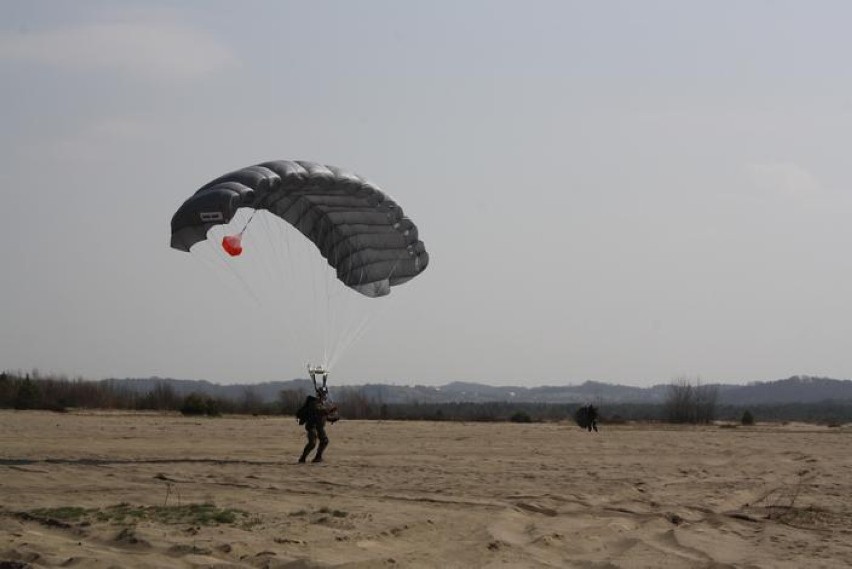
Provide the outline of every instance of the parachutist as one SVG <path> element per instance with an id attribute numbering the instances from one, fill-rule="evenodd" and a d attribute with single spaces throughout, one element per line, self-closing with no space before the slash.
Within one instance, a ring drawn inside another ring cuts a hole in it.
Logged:
<path id="1" fill-rule="evenodd" d="M 327 390 L 324 386 L 317 389 L 316 396 L 308 395 L 305 402 L 296 414 L 299 424 L 304 424 L 308 440 L 298 461 L 300 463 L 304 463 L 311 452 L 319 443 L 313 462 L 321 462 L 323 458 L 323 452 L 329 443 L 329 439 L 325 431 L 326 421 L 334 422 L 338 419 L 336 406 L 328 400 Z"/>
<path id="2" fill-rule="evenodd" d="M 219 238 L 221 232 L 229 232 L 245 211 L 251 210 L 250 216 L 239 232 L 222 236 L 221 246 L 226 254 L 235 257 L 242 253 L 242 238 L 256 214 L 262 210 L 262 217 L 275 220 L 265 234 L 273 249 L 290 251 L 289 242 L 277 238 L 282 227 L 298 232 L 315 246 L 314 254 L 324 268 L 330 265 L 337 280 L 357 294 L 367 298 L 376 298 L 388 295 L 394 287 L 407 283 L 425 271 L 429 263 L 429 256 L 414 222 L 392 198 L 366 179 L 334 166 L 307 161 L 277 160 L 253 165 L 224 174 L 203 185 L 182 203 L 171 219 L 171 248 L 190 253 L 196 244 Z M 324 430 L 325 421 L 337 420 L 336 409 L 329 397 L 327 383 L 329 372 L 326 366 L 309 366 L 308 370 L 316 392 L 303 407 L 305 419 L 300 418 L 300 424 L 306 424 L 309 442 L 301 460 L 320 442 L 316 459 L 320 460 L 327 441 Z M 328 340 L 346 330 L 331 324 L 337 320 L 331 308 L 332 294 L 326 282 L 327 322 L 325 332 Z M 347 346 L 360 334 L 367 321 L 356 329 L 351 329 L 341 345 L 324 347 L 336 362 L 336 348 Z M 255 296 L 252 283 L 247 277 L 244 282 L 248 292 Z M 314 294 L 314 313 L 320 310 L 319 295 Z M 301 303 L 301 298 L 285 299 L 288 306 Z M 227 263 L 226 268 L 235 269 L 244 263 Z M 241 282 L 247 276 L 234 272 L 234 276 Z M 254 255 L 257 262 L 261 263 L 263 255 Z M 317 381 L 318 376 L 323 378 L 320 386 Z"/>
<path id="3" fill-rule="evenodd" d="M 587 429 L 590 433 L 593 429 L 596 433 L 598 431 L 597 422 L 599 414 L 597 409 L 594 405 L 586 404 L 576 410 L 574 418 L 576 422 L 582 429 Z"/>
<path id="4" fill-rule="evenodd" d="M 327 411 L 321 398 L 309 395 L 303 405 L 296 414 L 300 424 L 304 424 L 308 440 L 298 461 L 300 463 L 304 463 L 310 453 L 317 445 L 319 439 L 319 446 L 312 462 L 318 462 L 322 461 L 322 455 L 329 442 L 325 429 Z"/>

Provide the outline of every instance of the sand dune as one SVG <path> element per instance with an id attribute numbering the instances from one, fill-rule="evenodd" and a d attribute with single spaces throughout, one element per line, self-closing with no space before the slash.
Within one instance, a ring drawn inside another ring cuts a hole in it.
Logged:
<path id="1" fill-rule="evenodd" d="M 670 428 L 658 426 L 603 426 L 602 433 L 586 433 L 570 424 L 511 424 L 342 421 L 329 429 L 332 440 L 325 464 L 296 464 L 304 435 L 292 418 L 229 417 L 201 420 L 161 414 L 6 412 L 0 414 L 0 567 L 287 567 L 502 567 L 653 568 L 706 567 L 791 568 L 852 567 L 852 429 L 800 425 L 743 427 Z"/>

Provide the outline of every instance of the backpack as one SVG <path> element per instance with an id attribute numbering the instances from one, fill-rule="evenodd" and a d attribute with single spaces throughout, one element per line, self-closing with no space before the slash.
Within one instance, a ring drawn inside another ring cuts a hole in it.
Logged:
<path id="1" fill-rule="evenodd" d="M 310 416 L 311 412 L 310 406 L 312 397 L 308 397 L 301 407 L 297 410 L 296 415 L 299 425 L 302 425 L 306 423 Z"/>

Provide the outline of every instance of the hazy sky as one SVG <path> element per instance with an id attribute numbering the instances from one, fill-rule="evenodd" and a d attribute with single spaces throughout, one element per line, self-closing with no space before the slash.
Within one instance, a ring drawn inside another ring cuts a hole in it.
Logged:
<path id="1" fill-rule="evenodd" d="M 169 219 L 182 202 L 206 181 L 231 170 L 271 159 L 305 159 L 344 167 L 367 177 L 396 199 L 417 224 L 432 259 L 427 271 L 380 302 L 369 328 L 336 364 L 333 379 L 343 384 L 376 381 L 435 384 L 456 380 L 529 385 L 576 383 L 589 379 L 646 386 L 684 376 L 726 382 L 775 379 L 800 374 L 852 377 L 852 65 L 852 4 L 845 2 L 720 1 L 692 2 L 445 1 L 233 2 L 49 2 L 13 0 L 0 3 L 0 181 L 3 221 L 0 225 L 0 369 L 50 372 L 90 378 L 159 376 L 245 383 L 305 376 L 304 307 L 310 305 L 311 287 L 251 299 L 188 254 L 169 249 Z"/>

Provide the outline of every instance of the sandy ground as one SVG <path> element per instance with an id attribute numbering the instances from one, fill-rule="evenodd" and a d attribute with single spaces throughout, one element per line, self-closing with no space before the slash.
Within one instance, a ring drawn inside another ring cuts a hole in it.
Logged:
<path id="1" fill-rule="evenodd" d="M 670 428 L 659 426 L 603 426 L 600 433 L 587 433 L 570 424 L 512 424 L 342 421 L 328 429 L 332 440 L 324 464 L 296 464 L 304 433 L 291 418 L 232 417 L 201 419 L 159 414 L 2 412 L 0 419 L 0 567 L 442 567 L 678 568 L 683 567 L 815 568 L 852 567 L 852 428 L 800 425 L 741 427 Z M 218 523 L 167 520 L 151 516 L 126 519 L 96 515 L 121 508 L 163 512 L 205 503 L 236 511 L 236 518 Z M 57 509 L 71 507 L 87 508 L 87 515 L 62 517 Z"/>

